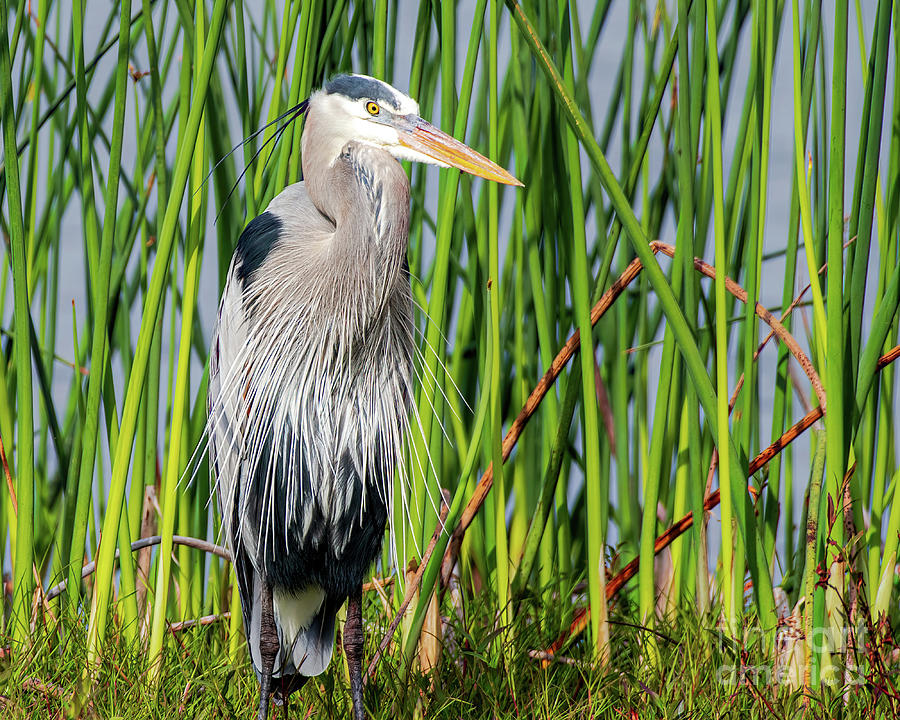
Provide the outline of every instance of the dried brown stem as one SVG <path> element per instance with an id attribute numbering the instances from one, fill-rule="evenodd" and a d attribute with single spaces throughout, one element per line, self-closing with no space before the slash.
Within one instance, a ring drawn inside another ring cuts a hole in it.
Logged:
<path id="1" fill-rule="evenodd" d="M 749 475 L 758 471 L 795 439 L 825 415 L 824 408 L 820 406 L 811 409 L 805 416 L 762 452 L 749 464 Z M 659 553 L 693 525 L 693 514 L 689 512 L 670 527 L 655 540 L 654 555 Z M 545 652 L 552 654 L 564 646 L 570 639 L 584 630 L 590 618 L 590 608 L 582 608 L 576 615 L 568 630 L 559 637 Z M 638 573 L 640 558 L 636 557 L 621 571 L 607 583 L 607 600 L 613 598 L 624 585 Z M 876 368 L 880 370 L 900 357 L 900 344 L 879 358 Z M 708 512 L 720 503 L 720 493 L 718 489 L 707 495 L 704 501 L 704 510 Z"/>
<path id="2" fill-rule="evenodd" d="M 204 540 L 190 537 L 175 535 L 172 540 L 175 545 L 182 545 L 213 554 L 231 562 L 231 554 L 226 548 Z M 131 544 L 132 552 L 160 544 L 162 540 L 161 536 L 156 535 L 151 537 L 138 539 Z M 67 582 L 65 580 L 48 590 L 47 599 L 52 600 L 65 590 Z M 92 561 L 86 564 L 82 570 L 82 579 L 89 577 L 95 570 L 96 563 Z M 116 559 L 120 552 L 116 549 Z"/>
<path id="3" fill-rule="evenodd" d="M 223 613 L 204 616 L 198 618 L 185 620 L 168 624 L 169 630 L 173 632 L 179 632 L 197 626 L 207 626 L 223 620 L 229 620 L 232 613 L 227 611 Z"/>
<path id="4" fill-rule="evenodd" d="M 580 333 L 575 331 L 559 352 L 542 378 L 537 384 L 505 435 L 502 446 L 503 462 L 507 460 L 526 425 L 562 371 L 580 347 Z M 493 483 L 493 467 L 489 464 L 468 502 L 452 535 L 443 560 L 441 572 L 442 586 L 446 586 L 453 568 L 465 533 L 484 502 Z M 785 344 L 791 353 L 806 373 L 819 399 L 821 407 L 825 407 L 825 393 L 818 375 L 812 364 L 788 330 L 760 303 L 755 303 L 755 312 Z M 591 311 L 591 325 L 594 326 L 626 288 L 639 274 L 643 267 L 639 259 L 634 259 L 621 275 L 603 295 Z M 747 292 L 730 278 L 726 278 L 726 290 L 743 303 L 747 302 Z M 659 241 L 650 243 L 652 251 L 674 257 L 675 247 Z M 715 278 L 715 268 L 695 257 L 694 264 L 696 270 L 707 277 Z"/>

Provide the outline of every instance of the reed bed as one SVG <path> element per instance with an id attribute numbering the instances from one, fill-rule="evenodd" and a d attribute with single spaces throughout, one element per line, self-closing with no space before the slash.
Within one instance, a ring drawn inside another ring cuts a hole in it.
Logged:
<path id="1" fill-rule="evenodd" d="M 329 0 L 124 0 L 120 3 L 0 2 L 0 102 L 3 136 L 0 278 L 0 437 L 6 490 L 0 493 L 0 548 L 4 577 L 0 702 L 22 717 L 51 712 L 158 717 L 254 707 L 231 566 L 222 550 L 205 451 L 207 357 L 212 319 L 235 243 L 244 225 L 300 174 L 301 121 L 279 125 L 279 117 L 338 71 L 373 74 L 410 92 L 426 117 L 515 172 L 524 189 L 485 184 L 457 171 L 413 166 L 409 260 L 418 331 L 416 416 L 401 474 L 411 480 L 367 589 L 368 704 L 373 715 L 479 716 L 486 704 L 502 715 L 577 717 L 592 713 L 716 714 L 725 702 L 742 702 L 743 713 L 898 713 L 897 668 L 899 503 L 895 388 L 900 290 L 900 6 L 887 0 L 662 0 L 409 2 Z M 296 701 L 333 717 L 345 711 L 337 663 Z"/>

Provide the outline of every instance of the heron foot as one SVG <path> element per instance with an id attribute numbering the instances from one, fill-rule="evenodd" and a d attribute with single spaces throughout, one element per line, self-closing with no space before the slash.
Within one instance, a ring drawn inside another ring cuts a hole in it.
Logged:
<path id="1" fill-rule="evenodd" d="M 362 588 L 361 586 L 348 598 L 347 615 L 343 635 L 343 644 L 347 659 L 353 708 L 353 720 L 365 720 L 365 713 L 362 694 L 362 666 L 363 644 L 362 609 Z"/>

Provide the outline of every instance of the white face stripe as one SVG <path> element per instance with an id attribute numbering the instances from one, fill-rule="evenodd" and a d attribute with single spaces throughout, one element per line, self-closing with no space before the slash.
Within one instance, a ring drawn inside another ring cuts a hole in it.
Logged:
<path id="1" fill-rule="evenodd" d="M 374 121 L 365 108 L 366 100 L 353 100 L 341 95 L 317 93 L 310 102 L 315 101 L 314 112 L 319 113 L 327 119 L 328 133 L 324 139 L 327 144 L 322 150 L 330 160 L 330 165 L 338 157 L 346 144 L 351 141 L 363 143 L 390 151 L 399 145 L 398 132 L 386 124 Z"/>
<path id="2" fill-rule="evenodd" d="M 365 76 L 353 76 L 378 83 L 385 92 L 390 92 L 400 108 L 399 112 L 375 98 L 363 97 L 355 99 L 339 93 L 328 91 L 328 85 L 310 96 L 310 108 L 320 119 L 324 118 L 329 131 L 319 140 L 322 144 L 319 149 L 329 160 L 329 165 L 333 164 L 349 141 L 354 141 L 369 145 L 386 151 L 399 160 L 404 160 L 446 166 L 430 157 L 400 144 L 397 130 L 388 123 L 390 115 L 419 115 L 419 108 L 416 101 L 379 80 Z M 372 117 L 365 107 L 370 100 L 378 103 L 383 110 L 378 117 Z"/>

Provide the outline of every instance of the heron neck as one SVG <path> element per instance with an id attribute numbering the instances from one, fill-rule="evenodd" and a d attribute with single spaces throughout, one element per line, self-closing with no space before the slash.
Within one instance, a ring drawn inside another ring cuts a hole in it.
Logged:
<path id="1" fill-rule="evenodd" d="M 315 145 L 304 145 L 304 180 L 311 202 L 335 227 L 328 241 L 328 261 L 321 266 L 323 272 L 331 276 L 328 281 L 337 307 L 352 308 L 355 332 L 363 331 L 382 316 L 389 306 L 391 297 L 398 292 L 409 294 L 406 256 L 408 241 L 409 207 L 409 184 L 405 173 L 397 161 L 385 151 L 350 141 L 331 162 L 318 161 L 321 155 L 310 151 Z"/>
<path id="2" fill-rule="evenodd" d="M 333 241 L 335 251 L 340 246 L 346 246 L 358 253 L 367 249 L 380 249 L 381 253 L 405 256 L 408 237 L 409 205 L 409 181 L 400 164 L 386 151 L 352 141 L 343 146 L 337 156 L 329 160 L 316 152 L 310 153 L 305 145 L 303 160 L 304 179 L 311 200 L 317 209 L 335 225 Z"/>
<path id="3" fill-rule="evenodd" d="M 387 151 L 347 138 L 346 133 L 338 130 L 322 105 L 321 98 L 315 95 L 311 98 L 301 142 L 303 176 L 311 199 L 314 205 L 337 226 L 357 222 L 368 214 L 395 213 L 409 215 L 409 187 L 405 172 L 399 164 Z"/>

